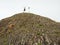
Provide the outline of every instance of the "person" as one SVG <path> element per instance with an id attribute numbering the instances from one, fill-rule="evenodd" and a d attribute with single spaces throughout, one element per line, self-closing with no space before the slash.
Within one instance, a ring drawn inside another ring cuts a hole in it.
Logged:
<path id="1" fill-rule="evenodd" d="M 28 7 L 29 13 L 30 11 L 30 7 Z"/>
<path id="2" fill-rule="evenodd" d="M 27 11 L 25 6 L 23 10 L 25 13 Z M 29 10 L 30 10 L 30 7 L 26 8 Z"/>
<path id="3" fill-rule="evenodd" d="M 30 7 L 27 8 L 30 9 Z"/>
<path id="4" fill-rule="evenodd" d="M 24 11 L 26 11 L 26 8 L 24 8 Z"/>

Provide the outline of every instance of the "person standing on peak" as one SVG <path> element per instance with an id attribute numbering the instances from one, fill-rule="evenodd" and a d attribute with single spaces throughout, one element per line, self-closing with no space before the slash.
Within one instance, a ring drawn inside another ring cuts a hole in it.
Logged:
<path id="1" fill-rule="evenodd" d="M 30 7 L 26 8 L 25 6 L 23 10 L 25 12 L 30 12 Z"/>
<path id="2" fill-rule="evenodd" d="M 26 9 L 24 6 L 24 11 L 25 13 Z"/>

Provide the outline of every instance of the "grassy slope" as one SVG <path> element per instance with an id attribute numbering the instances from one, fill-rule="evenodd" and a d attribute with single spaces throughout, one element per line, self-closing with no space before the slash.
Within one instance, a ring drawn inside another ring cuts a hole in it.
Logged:
<path id="1" fill-rule="evenodd" d="M 42 37 L 40 37 L 44 32 L 45 36 L 46 34 L 49 40 L 50 38 L 49 42 L 50 40 L 54 42 L 54 41 L 57 42 L 58 42 L 58 41 L 60 38 L 60 23 L 54 21 L 48 18 L 37 15 L 29 13 L 21 13 L 19 14 L 15 14 L 14 16 L 4 19 L 0 21 L 0 45 L 10 45 L 8 44 L 12 45 L 16 45 L 21 44 L 19 45 L 25 44 L 23 45 L 27 44 L 25 45 L 31 45 L 37 43 L 39 43 L 39 39 L 40 41 L 41 39 L 40 38 Z M 39 45 L 40 45 L 41 44 L 39 44 Z"/>

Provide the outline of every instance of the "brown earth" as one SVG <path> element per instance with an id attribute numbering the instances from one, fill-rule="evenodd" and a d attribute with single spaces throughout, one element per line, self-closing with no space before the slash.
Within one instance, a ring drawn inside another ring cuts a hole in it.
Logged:
<path id="1" fill-rule="evenodd" d="M 7 18 L 0 20 L 0 45 L 56 45 L 54 44 L 59 45 L 60 45 L 60 23 L 58 22 L 56 22 L 48 18 L 40 16 L 35 14 L 29 13 L 18 13 L 20 14 L 15 14 L 15 15 L 8 18 Z"/>

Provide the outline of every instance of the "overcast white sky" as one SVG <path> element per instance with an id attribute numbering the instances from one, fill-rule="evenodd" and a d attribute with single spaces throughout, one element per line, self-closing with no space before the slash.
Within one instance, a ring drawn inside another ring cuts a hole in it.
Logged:
<path id="1" fill-rule="evenodd" d="M 14 15 L 14 14 L 23 12 L 23 8 L 26 7 L 30 7 L 30 10 L 27 10 L 27 12 L 36 13 L 34 14 L 39 14 L 39 15 L 47 17 L 59 22 L 60 22 L 60 0 L 0 0 L 0 19 L 1 19 Z"/>

